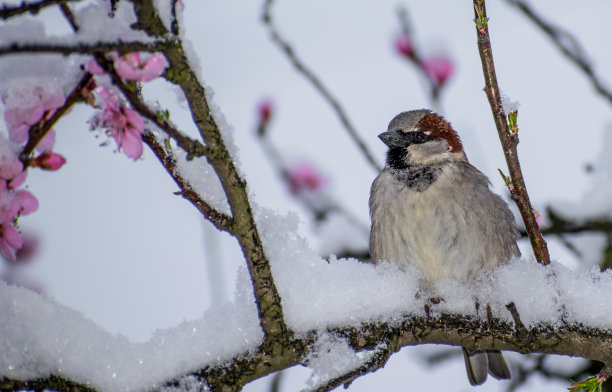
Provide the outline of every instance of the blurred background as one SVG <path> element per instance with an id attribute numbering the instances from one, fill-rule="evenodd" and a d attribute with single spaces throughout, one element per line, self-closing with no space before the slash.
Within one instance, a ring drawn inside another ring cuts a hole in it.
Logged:
<path id="1" fill-rule="evenodd" d="M 420 1 L 276 0 L 270 9 L 273 25 L 262 22 L 263 1 L 196 1 L 184 0 L 183 33 L 199 63 L 201 77 L 233 130 L 239 160 L 255 204 L 300 215 L 300 232 L 324 258 L 331 254 L 367 258 L 369 187 L 378 172 L 349 135 L 335 110 L 271 37 L 272 30 L 293 48 L 296 59 L 328 89 L 379 166 L 384 164 L 385 146 L 376 138 L 399 111 L 430 107 L 446 117 L 460 134 L 469 160 L 490 178 L 496 191 L 508 200 L 508 193 L 497 169 L 507 170 L 486 97 L 470 2 Z M 214 230 L 189 203 L 172 193 L 178 190 L 151 152 L 135 163 L 115 151 L 114 143 L 88 128 L 93 109 L 80 105 L 58 123 L 55 151 L 64 155 L 69 163 L 55 173 L 31 170 L 26 184 L 41 203 L 38 212 L 19 220 L 28 245 L 17 263 L 3 262 L 0 272 L 3 279 L 37 290 L 82 313 L 104 328 L 136 342 L 148 340 L 154 330 L 198 318 L 212 304 L 233 300 L 237 268 L 244 262 L 235 240 Z M 589 80 L 514 2 L 497 0 L 487 3 L 494 58 L 501 89 L 511 100 L 519 102 L 519 155 L 533 206 L 545 216 L 543 228 L 555 224 L 546 214 L 548 206 L 580 223 L 581 211 L 610 175 L 606 168 L 606 148 L 611 146 L 612 100 L 597 93 Z M 353 382 L 349 391 L 424 389 L 470 391 L 459 349 L 440 347 L 413 347 L 395 354 L 384 369 Z M 603 85 L 611 85 L 612 53 L 609 1 L 540 0 L 532 5 L 543 20 L 572 35 L 560 34 L 564 43 L 580 42 L 577 57 L 587 61 Z M 514 382 L 489 381 L 479 390 L 559 390 L 568 386 L 567 379 L 590 365 L 584 360 L 511 354 Z M 591 230 L 560 236 L 547 235 L 551 258 L 573 268 L 590 268 L 604 262 L 609 234 Z M 144 86 L 144 96 L 170 110 L 172 120 L 184 131 L 196 134 L 183 100 L 165 82 L 155 81 Z M 280 391 L 302 389 L 310 371 L 296 367 L 276 380 Z M 60 34 L 70 31 L 57 11 L 42 12 L 50 32 Z M 271 391 L 273 376 L 247 385 L 246 391 Z M 606 221 L 610 212 L 602 202 L 597 205 L 592 215 Z M 523 255 L 533 258 L 528 242 L 521 242 Z"/>

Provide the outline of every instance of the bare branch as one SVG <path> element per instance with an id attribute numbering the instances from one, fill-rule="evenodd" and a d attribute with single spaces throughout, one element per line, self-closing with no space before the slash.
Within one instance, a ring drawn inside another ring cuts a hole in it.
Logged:
<path id="1" fill-rule="evenodd" d="M 82 1 L 80 0 L 41 0 L 37 2 L 28 2 L 22 1 L 21 5 L 13 6 L 3 6 L 0 10 L 0 19 L 8 19 L 15 16 L 20 15 L 27 13 L 36 14 L 41 10 L 47 7 L 59 4 L 62 5 L 69 1 L 72 2 Z"/>
<path id="2" fill-rule="evenodd" d="M 14 54 L 21 53 L 26 54 L 53 53 L 66 55 L 77 54 L 88 54 L 105 53 L 115 51 L 121 54 L 135 51 L 150 52 L 158 52 L 169 44 L 165 41 L 154 41 L 149 43 L 139 42 L 100 42 L 92 44 L 57 45 L 51 44 L 26 44 L 12 43 L 0 46 L 0 55 Z"/>
<path id="3" fill-rule="evenodd" d="M 184 179 L 176 169 L 176 162 L 170 153 L 169 154 L 152 132 L 146 132 L 143 136 L 144 142 L 148 145 L 158 158 L 168 173 L 174 180 L 180 189 L 179 195 L 190 201 L 202 214 L 207 219 L 218 229 L 223 231 L 230 232 L 233 222 L 232 217 L 220 212 L 211 206 L 206 200 L 202 199 L 198 193 L 192 189 L 190 184 Z"/>
<path id="4" fill-rule="evenodd" d="M 582 71 L 598 93 L 605 98 L 612 104 L 612 91 L 607 87 L 603 83 L 596 75 L 592 65 L 588 59 L 584 54 L 585 52 L 583 48 L 576 38 L 571 33 L 548 22 L 533 9 L 528 3 L 523 0 L 507 0 L 508 3 L 516 7 L 551 39 L 553 43 L 564 55 Z"/>
<path id="5" fill-rule="evenodd" d="M 536 259 L 545 266 L 551 262 L 546 243 L 537 225 L 533 209 L 531 205 L 521 170 L 517 152 L 518 134 L 509 131 L 506 115 L 502 106 L 500 93 L 496 76 L 488 28 L 488 20 L 485 5 L 485 0 L 473 0 L 478 48 L 481 60 L 485 82 L 485 92 L 489 101 L 512 181 L 511 194 L 517 205 L 524 221 Z"/>
<path id="6" fill-rule="evenodd" d="M 185 95 L 195 124 L 207 148 L 206 159 L 214 169 L 221 183 L 231 209 L 233 219 L 230 231 L 237 239 L 242 249 L 251 278 L 261 326 L 265 337 L 262 349 L 265 356 L 284 351 L 292 334 L 284 322 L 280 295 L 276 287 L 269 263 L 257 227 L 248 195 L 246 181 L 240 176 L 224 141 L 223 137 L 209 106 L 205 90 L 197 76 L 191 68 L 181 41 L 177 40 L 168 43 L 162 50 L 170 64 L 164 76 L 168 81 L 179 86 Z M 155 14 L 147 11 L 145 7 L 136 6 L 134 1 L 138 22 L 138 28 L 150 34 L 157 34 L 161 30 L 159 17 Z M 152 7 L 151 0 L 147 0 L 148 6 Z"/>
<path id="7" fill-rule="evenodd" d="M 282 38 L 275 25 L 272 16 L 271 11 L 273 0 L 266 0 L 264 7 L 262 19 L 265 26 L 267 27 L 273 41 L 289 59 L 298 72 L 304 76 L 333 108 L 350 137 L 357 146 L 373 169 L 379 171 L 382 169 L 360 136 L 343 108 L 340 103 L 324 85 L 320 79 L 310 70 L 304 64 L 297 56 L 294 50 L 287 41 Z"/>
<path id="8" fill-rule="evenodd" d="M 383 367 L 394 352 L 385 343 L 384 348 L 377 349 L 375 353 L 373 353 L 371 358 L 360 366 L 342 375 L 329 380 L 326 384 L 319 387 L 314 390 L 316 392 L 325 392 L 330 391 L 343 384 L 344 388 L 348 388 L 353 381 L 360 376 L 374 372 Z"/>

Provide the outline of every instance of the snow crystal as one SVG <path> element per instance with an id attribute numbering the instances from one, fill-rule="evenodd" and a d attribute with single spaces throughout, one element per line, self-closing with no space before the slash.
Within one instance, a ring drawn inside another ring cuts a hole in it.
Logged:
<path id="1" fill-rule="evenodd" d="M 318 336 L 315 343 L 307 357 L 307 366 L 312 369 L 312 373 L 307 382 L 308 386 L 313 389 L 336 377 L 344 374 L 358 367 L 362 364 L 370 359 L 374 351 L 367 351 L 355 352 L 350 346 L 346 340 L 325 331 Z"/>
<path id="2" fill-rule="evenodd" d="M 510 113 L 518 111 L 520 104 L 518 101 L 512 101 L 509 97 L 509 96 L 503 93 L 501 95 L 502 106 L 506 114 L 510 114 Z"/>
<path id="3" fill-rule="evenodd" d="M 208 310 L 200 320 L 185 322 L 174 328 L 157 331 L 148 343 L 131 343 L 124 337 L 111 335 L 85 318 L 79 313 L 56 303 L 52 300 L 25 289 L 7 285 L 0 281 L 0 310 L 2 317 L 0 340 L 0 377 L 4 376 L 17 379 L 29 379 L 37 377 L 45 377 L 50 373 L 63 375 L 81 382 L 87 382 L 103 391 L 122 391 L 147 389 L 161 382 L 183 375 L 189 370 L 222 363 L 234 356 L 247 354 L 261 343 L 263 336 L 258 319 L 248 275 L 244 267 L 240 274 L 235 303 Z M 184 378 L 185 388 L 176 390 L 190 391 L 194 383 Z"/>
<path id="4" fill-rule="evenodd" d="M 423 305 L 415 300 L 419 279 L 423 274 L 415 267 L 407 267 L 404 271 L 392 263 L 382 263 L 376 266 L 353 259 L 337 259 L 333 257 L 328 261 L 317 256 L 303 239 L 296 234 L 297 218 L 293 215 L 282 218 L 270 211 L 262 210 L 257 214 L 258 227 L 275 277 L 275 281 L 282 298 L 286 321 L 291 328 L 298 333 L 333 326 L 357 325 L 368 320 L 388 320 L 399 319 L 403 313 L 423 312 Z"/>

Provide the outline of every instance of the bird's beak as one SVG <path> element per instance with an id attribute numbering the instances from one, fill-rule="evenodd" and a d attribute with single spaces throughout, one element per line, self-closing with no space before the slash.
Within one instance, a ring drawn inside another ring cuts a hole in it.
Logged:
<path id="1" fill-rule="evenodd" d="M 399 147 L 406 147 L 406 143 L 405 138 L 401 135 L 400 131 L 394 130 L 393 131 L 389 131 L 381 133 L 378 137 L 382 140 L 382 142 L 390 148 Z"/>

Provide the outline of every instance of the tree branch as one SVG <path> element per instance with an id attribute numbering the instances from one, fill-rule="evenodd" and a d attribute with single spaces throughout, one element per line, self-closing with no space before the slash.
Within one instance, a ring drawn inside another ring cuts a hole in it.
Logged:
<path id="1" fill-rule="evenodd" d="M 229 230 L 238 240 L 246 260 L 253 287 L 260 323 L 264 333 L 264 342 L 261 349 L 261 355 L 268 361 L 276 362 L 278 356 L 291 349 L 288 345 L 292 335 L 284 322 L 280 295 L 277 290 L 267 257 L 262 244 L 248 196 L 246 182 L 239 173 L 223 139 L 222 134 L 210 109 L 205 90 L 190 66 L 180 41 L 173 41 L 162 50 L 170 64 L 164 76 L 170 82 L 180 87 L 185 95 L 195 123 L 208 150 L 205 158 L 214 169 L 221 183 L 231 209 L 233 220 Z M 159 34 L 161 21 L 157 15 L 149 12 L 144 12 L 142 7 L 134 7 L 138 20 L 137 27 L 151 35 Z M 265 367 L 269 365 L 265 362 L 254 365 Z M 230 384 L 234 388 L 239 384 Z M 153 4 L 148 0 L 149 6 Z"/>
<path id="2" fill-rule="evenodd" d="M 39 142 L 40 142 L 56 123 L 74 104 L 82 99 L 82 90 L 89 84 L 92 79 L 92 75 L 85 73 L 66 99 L 64 105 L 55 110 L 51 117 L 33 126 L 29 130 L 29 135 L 28 140 L 19 156 L 25 170 L 30 164 L 30 157 Z"/>
<path id="3" fill-rule="evenodd" d="M 298 72 L 304 76 L 323 97 L 333 109 L 336 113 L 345 129 L 358 148 L 375 171 L 379 171 L 382 169 L 366 145 L 349 119 L 345 111 L 339 102 L 324 85 L 318 77 L 304 65 L 288 42 L 283 39 L 277 29 L 274 23 L 271 12 L 272 5 L 274 0 L 265 0 L 262 19 L 270 34 L 273 41 L 289 59 Z"/>
<path id="4" fill-rule="evenodd" d="M 65 4 L 67 2 L 76 2 L 82 0 L 41 0 L 37 2 L 28 2 L 22 1 L 21 5 L 15 6 L 3 6 L 0 10 L 0 19 L 8 19 L 15 16 L 20 15 L 27 13 L 36 14 L 41 10 L 49 6 Z"/>
<path id="5" fill-rule="evenodd" d="M 229 232 L 233 224 L 232 217 L 220 212 L 210 205 L 206 200 L 202 199 L 198 193 L 192 189 L 190 184 L 184 179 L 176 169 L 176 162 L 170 153 L 168 153 L 164 147 L 158 140 L 152 132 L 146 132 L 143 136 L 143 140 L 151 149 L 158 158 L 168 173 L 174 180 L 181 190 L 177 193 L 191 202 L 202 214 L 206 218 L 218 229 L 224 231 Z"/>
<path id="6" fill-rule="evenodd" d="M 58 45 L 52 44 L 27 44 L 11 43 L 0 46 L 0 56 L 10 54 L 23 53 L 27 54 L 52 53 L 67 55 L 76 54 L 88 54 L 105 53 L 115 51 L 121 54 L 135 51 L 150 52 L 158 52 L 170 43 L 166 41 L 159 40 L 147 43 L 141 42 L 102 42 L 91 44 Z"/>
<path id="7" fill-rule="evenodd" d="M 413 315 L 405 315 L 402 320 L 391 323 L 377 321 L 365 323 L 358 327 L 343 327 L 329 328 L 330 332 L 347 339 L 349 343 L 356 351 L 380 349 L 372 358 L 361 366 L 329 381 L 327 385 L 339 385 L 350 382 L 383 366 L 390 355 L 403 347 L 431 343 L 465 347 L 469 350 L 488 350 L 492 349 L 525 353 L 544 353 L 577 356 L 598 361 L 607 364 L 612 363 L 612 331 L 586 327 L 581 323 L 564 323 L 560 325 L 541 324 L 533 326 L 516 327 L 513 323 L 498 319 L 486 320 L 471 316 L 449 313 L 445 313 L 432 317 Z M 215 391 L 238 390 L 247 382 L 277 371 L 301 364 L 315 341 L 316 331 L 311 331 L 302 339 L 292 339 L 284 351 L 272 354 L 260 349 L 256 354 L 244 353 L 220 365 L 208 366 L 188 374 L 206 382 Z M 25 384 L 7 384 L 11 382 L 24 382 L 4 379 L 0 384 L 0 388 L 9 388 L 5 385 L 27 385 Z M 74 388 L 54 388 L 59 391 L 74 391 Z M 168 381 L 167 385 L 176 384 L 180 379 Z M 81 385 L 73 381 L 72 385 Z"/>
<path id="8" fill-rule="evenodd" d="M 509 131 L 506 115 L 502 106 L 501 97 L 496 76 L 490 40 L 488 30 L 488 19 L 486 13 L 485 0 L 473 0 L 474 7 L 478 48 L 481 60 L 485 82 L 485 92 L 489 101 L 512 181 L 513 188 L 511 192 L 522 216 L 536 259 L 545 266 L 551 262 L 546 243 L 537 225 L 533 210 L 522 174 L 517 152 L 518 134 Z"/>
<path id="9" fill-rule="evenodd" d="M 612 91 L 607 88 L 594 72 L 592 64 L 584 54 L 584 50 L 576 38 L 570 33 L 546 21 L 528 4 L 523 0 L 507 0 L 507 2 L 517 8 L 550 38 L 555 46 L 573 63 L 582 71 L 598 93 L 605 98 L 612 104 Z"/>

